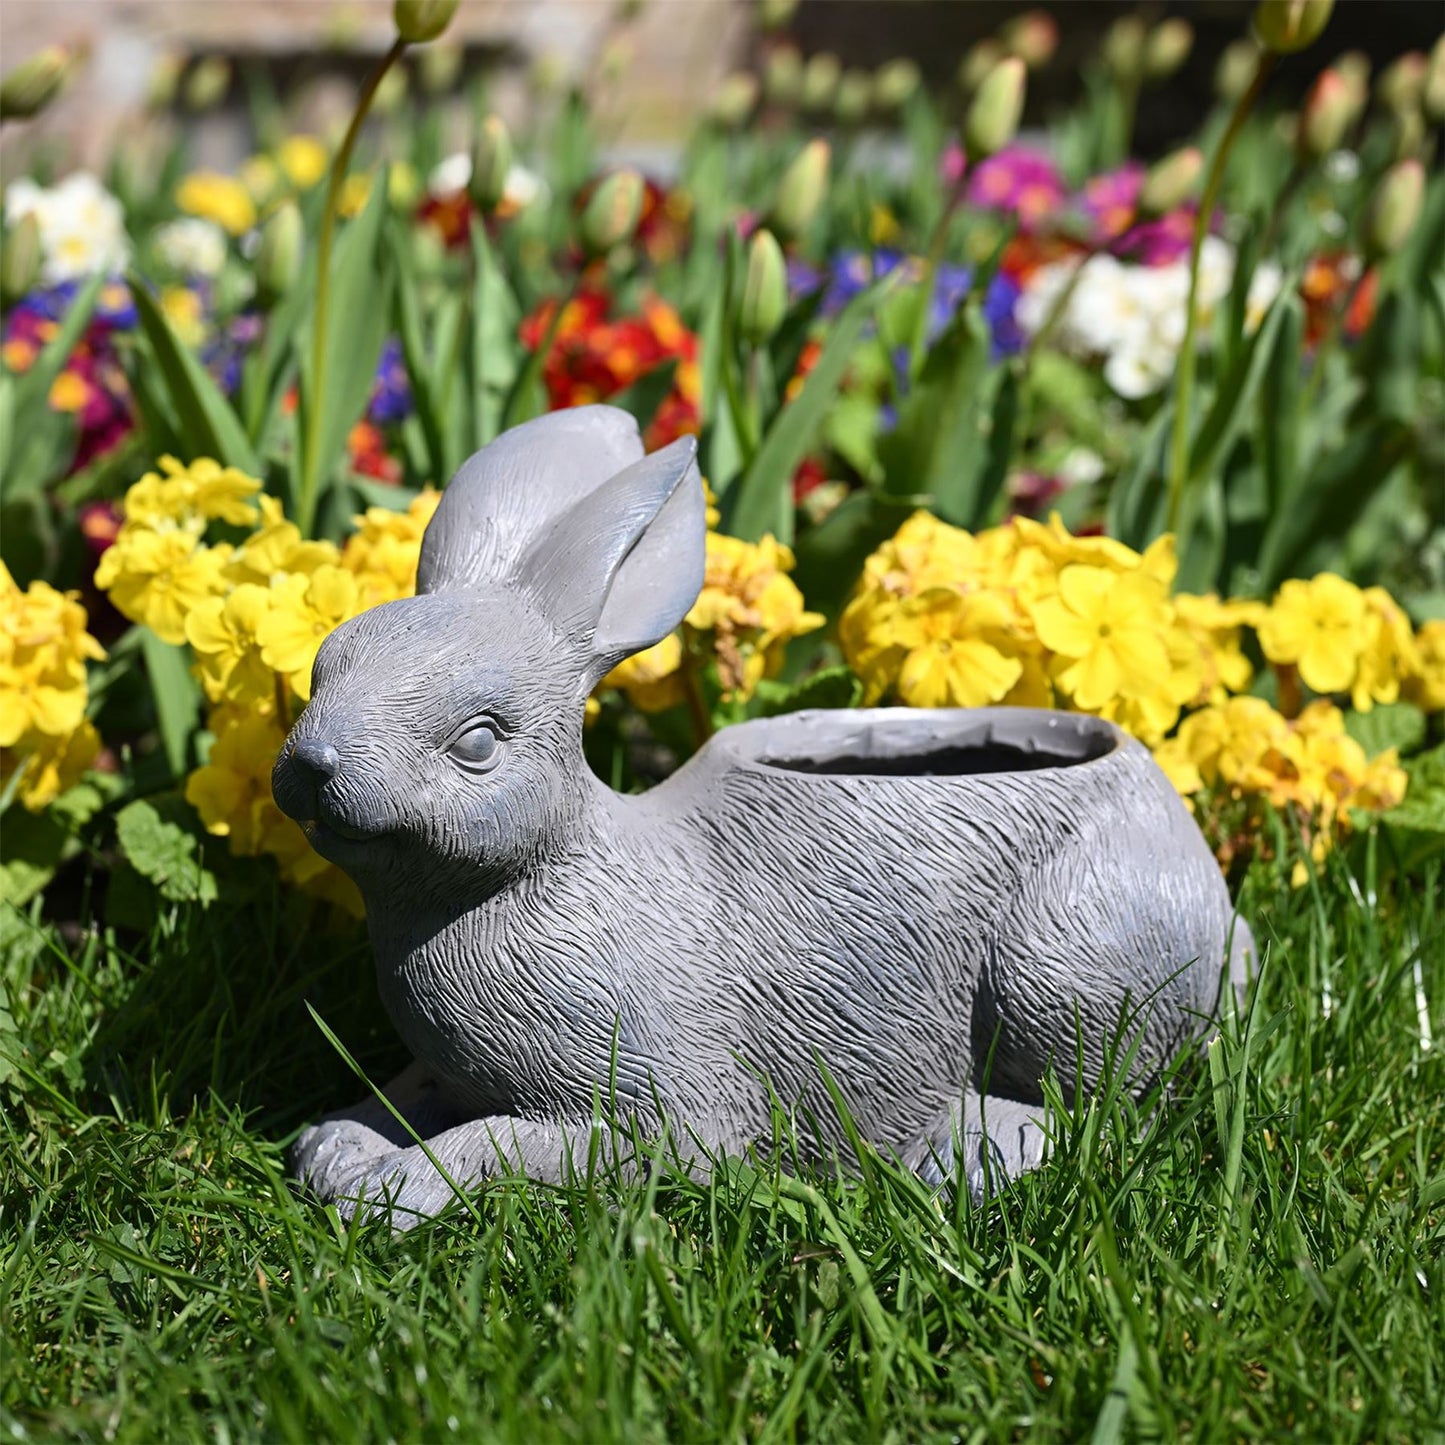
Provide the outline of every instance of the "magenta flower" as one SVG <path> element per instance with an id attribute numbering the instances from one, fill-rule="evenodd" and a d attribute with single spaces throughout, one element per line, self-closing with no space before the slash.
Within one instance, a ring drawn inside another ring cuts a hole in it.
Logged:
<path id="1" fill-rule="evenodd" d="M 1046 153 L 1016 144 L 977 164 L 968 181 L 967 198 L 972 204 L 1014 214 L 1025 231 L 1035 229 L 1063 205 L 1065 196 L 1062 179 L 1052 159 Z"/>
<path id="2" fill-rule="evenodd" d="M 1120 236 L 1111 248 L 1115 253 L 1146 267 L 1168 266 L 1187 258 L 1190 252 L 1198 207 L 1190 203 L 1158 218 L 1133 227 Z"/>
<path id="3" fill-rule="evenodd" d="M 1092 177 L 1086 182 L 1080 200 L 1081 208 L 1091 224 L 1092 239 L 1097 243 L 1107 243 L 1123 235 L 1133 224 L 1140 194 L 1147 171 L 1142 163 L 1132 160 L 1115 170 Z"/>

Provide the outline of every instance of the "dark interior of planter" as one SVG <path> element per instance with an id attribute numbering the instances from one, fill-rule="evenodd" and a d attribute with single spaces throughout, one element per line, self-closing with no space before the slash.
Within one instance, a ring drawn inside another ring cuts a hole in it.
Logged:
<path id="1" fill-rule="evenodd" d="M 832 775 L 916 776 L 954 776 L 1021 772 L 1068 767 L 1089 761 L 1109 750 L 1108 740 L 1103 740 L 1100 746 L 1070 753 L 1035 748 L 1024 749 L 997 742 L 961 747 L 946 747 L 913 753 L 869 756 L 843 754 L 819 758 L 764 758 L 770 767 L 796 772 Z"/>

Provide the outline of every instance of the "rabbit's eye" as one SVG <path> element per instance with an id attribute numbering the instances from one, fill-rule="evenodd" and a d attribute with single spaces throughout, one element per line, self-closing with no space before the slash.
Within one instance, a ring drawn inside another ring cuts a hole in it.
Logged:
<path id="1" fill-rule="evenodd" d="M 462 734 L 452 743 L 449 750 L 452 757 L 470 769 L 481 771 L 490 768 L 500 759 L 499 735 L 489 723 L 480 723 Z"/>

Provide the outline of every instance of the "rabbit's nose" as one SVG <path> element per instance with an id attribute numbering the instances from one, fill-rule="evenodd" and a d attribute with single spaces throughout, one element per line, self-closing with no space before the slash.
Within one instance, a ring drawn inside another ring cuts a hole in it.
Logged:
<path id="1" fill-rule="evenodd" d="M 292 763 L 311 786 L 318 789 L 337 774 L 340 768 L 340 757 L 334 746 L 320 739 L 306 738 L 297 743 L 292 752 Z"/>

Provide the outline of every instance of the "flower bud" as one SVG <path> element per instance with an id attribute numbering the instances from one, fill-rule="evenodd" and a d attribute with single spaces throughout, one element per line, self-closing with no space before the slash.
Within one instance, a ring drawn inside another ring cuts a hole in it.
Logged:
<path id="1" fill-rule="evenodd" d="M 444 32 L 457 11 L 459 0 L 393 0 L 393 21 L 399 37 L 408 44 L 422 44 L 434 40 Z"/>
<path id="2" fill-rule="evenodd" d="M 815 216 L 827 191 L 830 163 L 830 149 L 826 141 L 815 139 L 807 144 L 788 166 L 781 179 L 769 220 L 774 231 L 785 240 L 795 239 L 805 231 Z"/>
<path id="3" fill-rule="evenodd" d="M 1426 172 L 1421 160 L 1411 158 L 1395 164 L 1380 181 L 1372 197 L 1367 214 L 1365 236 L 1367 254 L 1374 260 L 1396 254 L 1403 248 L 1416 224 L 1422 207 Z"/>
<path id="4" fill-rule="evenodd" d="M 225 58 L 219 55 L 211 55 L 202 58 L 192 67 L 184 85 L 184 97 L 187 107 L 193 111 L 202 112 L 213 108 L 224 99 L 231 82 L 231 66 Z"/>
<path id="5" fill-rule="evenodd" d="M 754 233 L 749 247 L 747 268 L 737 319 L 738 333 L 750 345 L 763 345 L 777 332 L 786 313 L 787 301 L 786 265 L 781 246 L 769 230 L 761 229 Z"/>
<path id="6" fill-rule="evenodd" d="M 5 236 L 0 257 L 0 297 L 6 305 L 13 304 L 33 289 L 39 276 L 42 257 L 41 239 L 38 218 L 34 212 L 26 212 Z"/>
<path id="7" fill-rule="evenodd" d="M 1007 53 L 1022 60 L 1030 71 L 1041 69 L 1049 63 L 1057 48 L 1059 37 L 1058 25 L 1050 14 L 1043 10 L 1031 10 L 1010 20 L 1000 32 L 1000 40 Z"/>
<path id="8" fill-rule="evenodd" d="M 1318 161 L 1338 148 L 1353 117 L 1354 108 L 1350 84 L 1336 69 L 1326 69 L 1319 74 L 1308 92 L 1299 117 L 1296 139 L 1297 154 L 1302 161 Z"/>
<path id="9" fill-rule="evenodd" d="M 1291 54 L 1302 50 L 1314 42 L 1327 26 L 1335 0 L 1259 0 L 1253 16 L 1253 31 L 1260 44 L 1267 50 L 1277 54 Z"/>
<path id="10" fill-rule="evenodd" d="M 491 214 L 503 199 L 513 159 L 513 147 L 508 128 L 499 116 L 490 113 L 481 123 L 473 150 L 473 161 L 469 189 L 471 201 L 483 215 Z"/>
<path id="11" fill-rule="evenodd" d="M 790 107 L 798 102 L 801 93 L 804 70 L 802 58 L 797 48 L 789 44 L 771 46 L 765 57 L 762 84 L 763 93 L 769 103 Z"/>
<path id="12" fill-rule="evenodd" d="M 860 69 L 849 69 L 842 75 L 834 100 L 833 111 L 837 120 L 844 125 L 856 125 L 866 117 L 872 96 L 872 83 L 868 74 Z"/>
<path id="13" fill-rule="evenodd" d="M 304 242 L 304 231 L 301 213 L 295 200 L 288 198 L 276 208 L 262 226 L 254 264 L 254 273 L 258 300 L 263 307 L 270 307 L 295 285 L 300 275 Z"/>
<path id="14" fill-rule="evenodd" d="M 178 91 L 180 79 L 186 63 L 184 55 L 174 51 L 167 51 L 158 56 L 152 67 L 146 83 L 146 106 L 153 111 L 164 111 L 173 105 Z"/>
<path id="15" fill-rule="evenodd" d="M 970 162 L 975 163 L 996 153 L 1009 143 L 1017 131 L 1023 110 L 1026 82 L 1026 67 L 1020 58 L 1010 57 L 997 64 L 980 86 L 969 107 L 964 126 L 965 151 Z"/>
<path id="16" fill-rule="evenodd" d="M 831 107 L 841 75 L 841 63 L 836 55 L 830 52 L 819 52 L 809 58 L 804 67 L 800 92 L 800 103 L 803 110 L 812 113 L 824 111 Z"/>
<path id="17" fill-rule="evenodd" d="M 1390 158 L 1392 163 L 1402 161 L 1418 154 L 1424 143 L 1426 132 L 1426 124 L 1423 112 L 1417 108 L 1396 113 L 1391 120 L 1391 145 Z"/>
<path id="18" fill-rule="evenodd" d="M 1194 32 L 1189 22 L 1179 17 L 1171 17 L 1163 21 L 1149 33 L 1144 47 L 1143 70 L 1146 79 L 1157 82 L 1167 79 L 1181 68 L 1190 54 L 1194 41 Z"/>
<path id="19" fill-rule="evenodd" d="M 1341 53 L 1333 62 L 1331 68 L 1338 72 L 1351 87 L 1352 92 L 1358 92 L 1367 97 L 1372 65 L 1368 55 L 1357 49 Z"/>
<path id="20" fill-rule="evenodd" d="M 419 64 L 419 74 L 422 89 L 428 94 L 437 95 L 452 91 L 461 75 L 464 59 L 463 47 L 458 43 L 450 42 L 433 45 L 421 53 Z"/>
<path id="21" fill-rule="evenodd" d="M 69 78 L 73 67 L 73 56 L 61 46 L 48 46 L 10 70 L 0 82 L 0 120 L 28 119 L 38 114 L 50 104 L 61 91 Z"/>
<path id="22" fill-rule="evenodd" d="M 742 126 L 752 114 L 757 103 L 759 88 L 757 79 L 749 72 L 735 72 L 724 78 L 714 97 L 711 109 L 712 116 L 721 125 L 730 129 Z"/>
<path id="23" fill-rule="evenodd" d="M 1141 217 L 1152 218 L 1161 216 L 1178 208 L 1195 192 L 1203 173 L 1204 159 L 1201 149 L 1191 146 L 1179 149 L 1156 162 L 1147 173 L 1139 195 L 1138 210 Z"/>
<path id="24" fill-rule="evenodd" d="M 1250 39 L 1241 39 L 1230 43 L 1221 54 L 1214 75 L 1214 88 L 1217 98 L 1229 106 L 1238 101 L 1252 82 L 1258 66 L 1260 54 L 1258 45 Z"/>
<path id="25" fill-rule="evenodd" d="M 1432 124 L 1445 124 L 1445 33 L 1442 33 L 1431 50 L 1423 89 L 1422 102 L 1426 116 Z"/>
<path id="26" fill-rule="evenodd" d="M 1422 104 L 1429 63 L 1425 55 L 1417 50 L 1399 55 L 1380 75 L 1376 84 L 1376 97 L 1384 107 L 1397 114 L 1418 110 Z"/>
<path id="27" fill-rule="evenodd" d="M 579 238 L 585 251 L 592 257 L 603 256 L 631 239 L 639 220 L 645 188 L 642 177 L 633 170 L 619 170 L 607 176 L 595 187 L 584 208 L 579 223 Z"/>
<path id="28" fill-rule="evenodd" d="M 919 68 L 912 60 L 899 58 L 887 62 L 876 71 L 872 80 L 872 103 L 880 112 L 889 113 L 899 110 L 908 103 L 919 90 L 921 79 Z"/>
<path id="29" fill-rule="evenodd" d="M 1116 19 L 1106 33 L 1101 52 L 1105 66 L 1116 81 L 1135 81 L 1142 75 L 1146 34 L 1144 22 L 1138 15 L 1127 14 Z"/>
<path id="30" fill-rule="evenodd" d="M 759 27 L 767 34 L 785 29 L 791 22 L 798 8 L 799 0 L 758 0 L 757 15 Z"/>
<path id="31" fill-rule="evenodd" d="M 959 87 L 965 94 L 970 95 L 976 91 L 986 77 L 1006 55 L 1002 45 L 994 39 L 986 38 L 975 43 L 965 54 L 959 65 L 957 76 Z"/>

